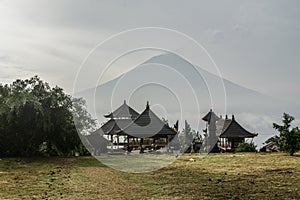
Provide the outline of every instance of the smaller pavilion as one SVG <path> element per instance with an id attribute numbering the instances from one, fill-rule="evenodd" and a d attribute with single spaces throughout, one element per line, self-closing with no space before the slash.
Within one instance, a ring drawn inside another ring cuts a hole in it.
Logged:
<path id="1" fill-rule="evenodd" d="M 245 142 L 246 137 L 247 138 L 253 138 L 257 136 L 259 134 L 249 132 L 249 131 L 242 127 L 235 119 L 234 114 L 230 120 L 226 114 L 226 116 L 224 120 L 221 115 L 219 118 L 211 109 L 208 114 L 207 114 L 202 118 L 205 122 L 206 120 L 207 127 L 204 131 L 207 135 L 209 137 L 218 137 L 216 146 L 214 147 L 212 151 L 214 152 L 219 151 L 235 151 L 235 150 L 240 143 Z"/>
<path id="2" fill-rule="evenodd" d="M 225 118 L 225 123 L 224 123 L 222 132 L 219 136 L 219 139 L 218 144 L 219 148 L 225 151 L 233 151 L 237 148 L 240 143 L 245 142 L 245 138 L 253 138 L 257 136 L 259 134 L 255 133 L 252 133 L 247 130 L 240 125 L 235 119 L 234 115 L 232 115 L 232 119 L 228 119 L 227 115 Z"/>

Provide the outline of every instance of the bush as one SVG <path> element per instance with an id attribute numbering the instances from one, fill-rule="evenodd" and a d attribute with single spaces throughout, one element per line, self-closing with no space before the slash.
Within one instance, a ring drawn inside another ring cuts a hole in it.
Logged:
<path id="1" fill-rule="evenodd" d="M 239 144 L 235 151 L 238 152 L 256 152 L 256 145 L 253 144 L 255 143 L 250 142 L 252 143 L 249 143 L 243 142 Z"/>

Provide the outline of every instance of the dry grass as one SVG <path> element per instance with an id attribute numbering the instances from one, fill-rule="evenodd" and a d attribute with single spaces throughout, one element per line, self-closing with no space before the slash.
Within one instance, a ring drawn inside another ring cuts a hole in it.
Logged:
<path id="1" fill-rule="evenodd" d="M 60 158 L 36 159 L 4 159 L 0 161 L 0 199 L 300 199 L 300 156 L 291 157 L 284 154 L 252 154 L 212 154 L 202 159 L 195 155 L 185 155 L 175 162 L 167 167 L 154 172 L 141 174 L 133 174 L 117 171 L 104 166 L 92 157 L 70 158 L 66 159 Z M 190 162 L 189 158 L 194 158 L 197 162 Z"/>

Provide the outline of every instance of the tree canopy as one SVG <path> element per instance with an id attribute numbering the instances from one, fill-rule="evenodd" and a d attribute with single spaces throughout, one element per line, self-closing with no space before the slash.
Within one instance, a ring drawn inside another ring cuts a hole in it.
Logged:
<path id="1" fill-rule="evenodd" d="M 291 124 L 293 120 L 294 122 L 294 117 L 284 112 L 282 120 L 283 125 L 279 125 L 275 123 L 273 123 L 273 128 L 277 130 L 280 134 L 270 138 L 265 142 L 267 143 L 271 143 L 277 146 L 282 150 L 288 152 L 291 156 L 292 154 L 293 156 L 296 151 L 300 150 L 300 131 L 298 127 L 293 127 L 292 129 Z"/>
<path id="2" fill-rule="evenodd" d="M 85 101 L 79 98 L 74 98 L 67 94 L 58 86 L 52 88 L 48 83 L 42 81 L 37 75 L 31 78 L 24 80 L 15 80 L 12 84 L 0 85 L 0 156 L 24 156 L 53 155 L 64 156 L 71 155 L 77 152 L 83 153 L 85 149 L 77 132 L 77 128 L 81 132 L 84 130 L 92 130 L 95 125 L 95 122 L 86 110 Z"/>

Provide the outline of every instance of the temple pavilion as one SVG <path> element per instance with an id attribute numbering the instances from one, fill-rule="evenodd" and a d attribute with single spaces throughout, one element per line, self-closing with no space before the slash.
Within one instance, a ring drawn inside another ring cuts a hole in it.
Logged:
<path id="1" fill-rule="evenodd" d="M 161 120 L 150 108 L 149 102 L 148 101 L 144 111 L 140 114 L 132 108 L 125 101 L 122 105 L 114 111 L 104 116 L 109 119 L 106 123 L 101 126 L 101 128 L 95 131 L 102 135 L 106 135 L 109 139 L 112 144 L 127 150 L 130 151 L 134 149 L 141 148 L 142 145 L 144 149 L 145 148 L 151 148 L 154 144 L 156 148 L 164 147 L 172 140 L 177 133 L 176 129 L 169 127 L 169 125 Z M 116 138 L 116 141 L 113 139 Z"/>
<path id="2" fill-rule="evenodd" d="M 206 128 L 204 131 L 208 137 L 210 136 L 214 137 L 218 137 L 217 142 L 215 146 L 212 151 L 216 152 L 217 151 L 234 151 L 240 143 L 245 142 L 246 137 L 247 138 L 253 138 L 257 136 L 259 134 L 249 132 L 249 131 L 242 127 L 235 119 L 234 114 L 230 120 L 226 114 L 224 120 L 221 115 L 219 118 L 211 109 L 202 119 L 206 122 Z"/>

